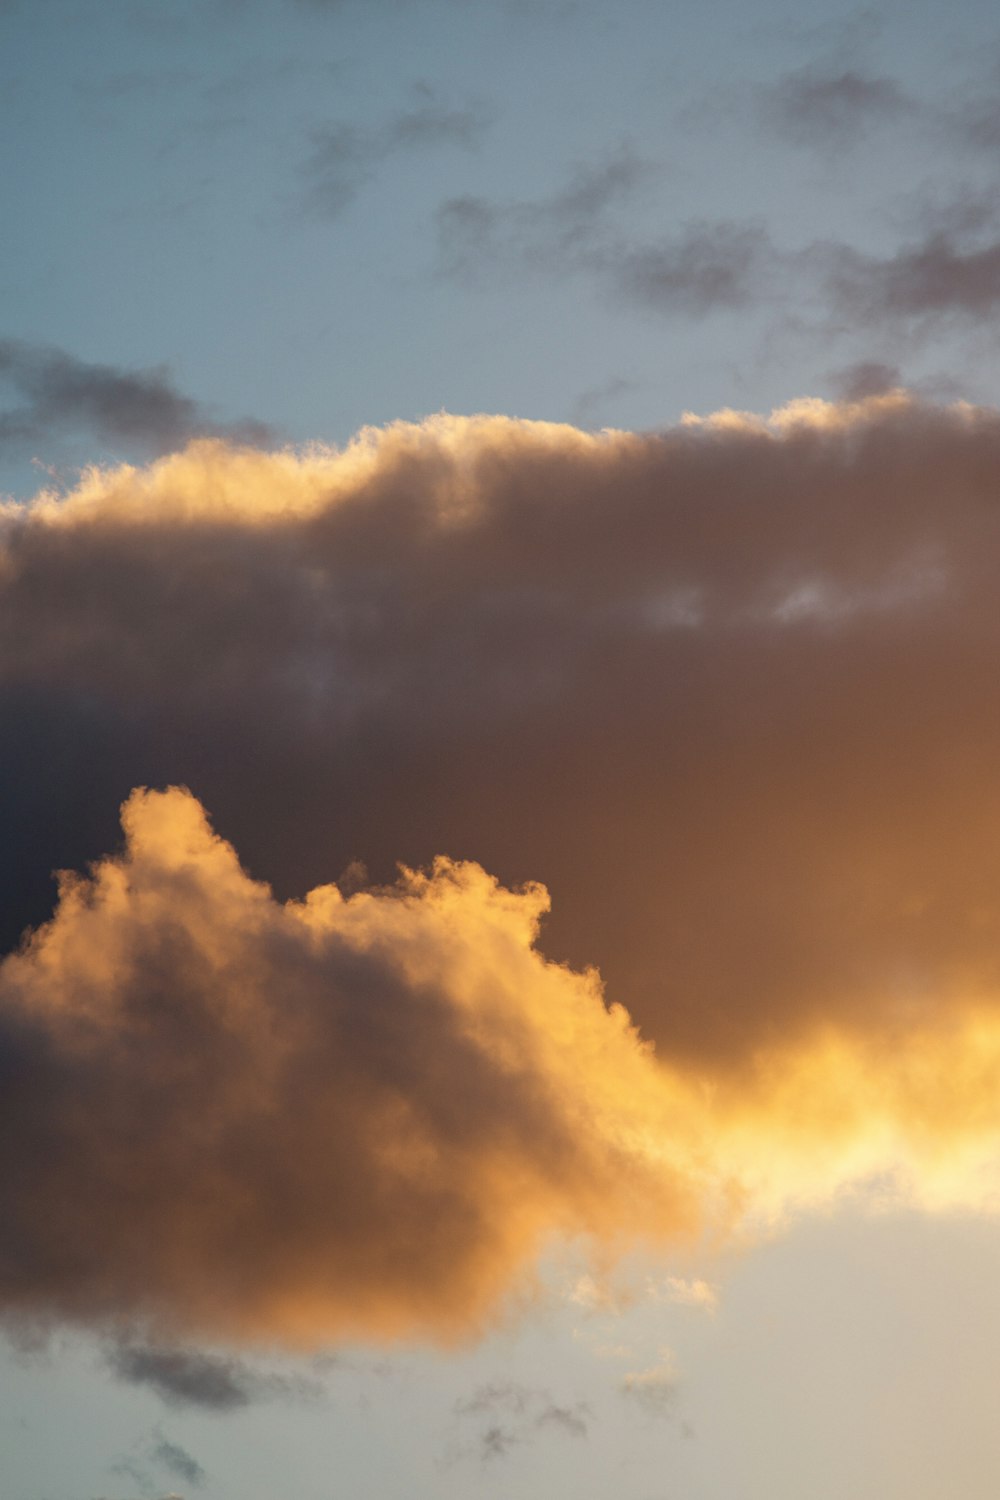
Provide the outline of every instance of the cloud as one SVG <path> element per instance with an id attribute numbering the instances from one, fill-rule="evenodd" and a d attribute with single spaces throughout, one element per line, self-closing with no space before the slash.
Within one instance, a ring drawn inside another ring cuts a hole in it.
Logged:
<path id="1" fill-rule="evenodd" d="M 321 1389 L 318 1383 L 299 1376 L 290 1377 L 259 1369 L 235 1357 L 179 1347 L 157 1347 L 124 1343 L 113 1346 L 109 1353 L 109 1366 L 118 1378 L 131 1384 L 148 1386 L 169 1406 L 198 1408 L 222 1413 L 243 1408 L 258 1401 L 282 1397 L 297 1399 L 312 1397 Z"/>
<path id="2" fill-rule="evenodd" d="M 605 1010 L 596 978 L 547 963 L 532 948 L 544 894 L 504 891 L 475 866 L 440 862 L 430 876 L 406 875 L 395 889 L 343 898 L 334 885 L 282 906 L 242 872 L 230 847 L 213 835 L 190 793 L 135 793 L 124 810 L 126 854 L 95 866 L 91 878 L 64 877 L 57 915 L 0 972 L 0 1049 L 5 1077 L 4 1137 L 17 1147 L 0 1174 L 0 1307 L 21 1319 L 52 1315 L 102 1326 L 126 1318 L 163 1332 L 271 1339 L 313 1347 L 342 1335 L 456 1334 L 484 1321 L 546 1238 L 561 1226 L 603 1236 L 631 1218 L 675 1228 L 687 1213 L 673 1173 L 648 1160 L 618 1095 L 648 1086 L 646 1055 L 621 1011 Z M 127 1346 L 113 1356 L 117 1372 L 168 1397 L 223 1409 L 246 1400 L 246 1383 L 230 1363 Z M 586 1102 L 577 1092 L 579 1067 L 589 1051 L 597 1067 Z"/>
<path id="3" fill-rule="evenodd" d="M 619 1388 L 622 1394 L 649 1416 L 660 1420 L 674 1415 L 678 1394 L 678 1381 L 670 1352 L 665 1350 L 659 1363 L 644 1369 L 626 1374 Z"/>
<path id="4" fill-rule="evenodd" d="M 311 208 L 325 217 L 335 217 L 344 211 L 385 162 L 398 154 L 445 145 L 472 149 L 480 143 L 493 117 L 481 103 L 460 108 L 442 104 L 433 90 L 425 86 L 417 90 L 417 101 L 413 107 L 396 113 L 378 125 L 367 128 L 340 122 L 313 129 L 310 153 L 303 167 L 306 199 Z"/>
<path id="5" fill-rule="evenodd" d="M 436 214 L 442 274 L 474 282 L 494 277 L 499 271 L 558 272 L 601 269 L 611 250 L 609 214 L 618 205 L 627 201 L 651 170 L 625 144 L 601 162 L 582 165 L 571 172 L 565 184 L 549 195 L 530 200 L 496 202 L 481 196 L 463 195 L 445 201 Z"/>
<path id="6" fill-rule="evenodd" d="M 616 258 L 612 281 L 617 292 L 629 301 L 645 306 L 700 317 L 717 310 L 743 308 L 759 298 L 778 256 L 765 229 L 760 225 L 720 222 L 690 224 L 679 236 L 631 249 Z"/>
<path id="7" fill-rule="evenodd" d="M 598 1270 L 634 1244 L 671 1245 L 691 1234 L 751 1236 L 844 1198 L 996 1212 L 1000 1035 L 995 578 L 1000 413 L 889 393 L 856 403 L 797 402 L 766 420 L 728 411 L 657 434 L 599 433 L 501 418 L 440 418 L 365 434 L 343 451 L 262 453 L 206 441 L 148 466 L 89 472 L 72 491 L 5 508 L 0 523 L 0 869 L 9 931 L 52 915 L 51 868 L 78 869 L 116 844 L 115 808 L 125 800 L 125 849 L 63 884 L 53 920 L 0 968 L 0 1302 L 9 1320 L 65 1318 L 174 1356 L 196 1340 L 256 1339 L 296 1345 L 348 1337 L 458 1339 L 485 1327 L 528 1292 L 538 1252 L 567 1235 L 599 1248 Z"/>
<path id="8" fill-rule="evenodd" d="M 494 1382 L 481 1385 L 468 1397 L 456 1402 L 455 1413 L 461 1419 L 485 1419 L 477 1438 L 475 1451 L 482 1462 L 504 1457 L 515 1447 L 532 1441 L 539 1432 L 551 1427 L 573 1438 L 585 1438 L 588 1434 L 592 1413 L 587 1403 L 559 1404 L 548 1392 L 513 1382 Z M 463 1449 L 455 1456 L 462 1456 Z"/>
<path id="9" fill-rule="evenodd" d="M 546 198 L 500 203 L 471 194 L 447 200 L 437 211 L 440 272 L 474 285 L 503 274 L 588 275 L 610 296 L 641 306 L 698 317 L 717 309 L 742 307 L 764 291 L 780 257 L 761 225 L 693 221 L 668 234 L 637 242 L 619 229 L 614 213 L 653 173 L 626 144 L 602 163 L 577 168 L 564 186 Z"/>
<path id="10" fill-rule="evenodd" d="M 203 1486 L 208 1476 L 204 1468 L 187 1450 L 167 1437 L 158 1427 L 151 1436 L 133 1445 L 131 1455 L 125 1454 L 110 1466 L 110 1472 L 128 1479 L 146 1496 L 159 1492 L 159 1486 L 150 1472 L 149 1465 L 159 1467 L 196 1488 Z"/>
<path id="11" fill-rule="evenodd" d="M 856 322 L 877 321 L 911 323 L 945 317 L 976 320 L 986 317 L 1000 302 L 1000 240 L 964 247 L 948 232 L 936 232 L 886 257 L 871 256 L 847 246 L 828 247 L 828 287 L 836 311 Z"/>
<path id="12" fill-rule="evenodd" d="M 701 1278 L 687 1279 L 669 1275 L 660 1286 L 651 1285 L 649 1291 L 653 1300 L 659 1300 L 699 1309 L 713 1314 L 718 1309 L 718 1294 L 716 1288 Z"/>
<path id="13" fill-rule="evenodd" d="M 0 341 L 0 385 L 8 388 L 21 403 L 0 411 L 0 451 L 18 451 L 63 432 L 88 432 L 101 441 L 149 453 L 161 453 L 181 445 L 198 434 L 216 434 L 238 442 L 260 444 L 273 440 L 274 432 L 261 422 L 249 421 L 229 425 L 216 423 L 199 403 L 177 391 L 164 368 L 128 372 L 112 366 L 84 362 L 60 350 L 9 339 Z"/>
<path id="14" fill-rule="evenodd" d="M 852 403 L 865 401 L 903 387 L 905 383 L 897 366 L 873 359 L 856 362 L 833 373 L 832 377 L 838 394 L 845 402 Z"/>
<path id="15" fill-rule="evenodd" d="M 915 107 L 893 79 L 883 76 L 870 76 L 852 67 L 813 66 L 787 73 L 762 93 L 761 112 L 766 123 L 793 142 L 829 150 L 841 150 L 858 142 L 871 126 L 910 114 Z"/>
<path id="16" fill-rule="evenodd" d="M 196 1487 L 201 1487 L 207 1479 L 207 1474 L 203 1467 L 186 1449 L 162 1436 L 157 1438 L 151 1450 L 151 1458 L 177 1477 Z"/>
<path id="17" fill-rule="evenodd" d="M 568 1406 L 548 1402 L 536 1416 L 536 1427 L 552 1426 L 574 1437 L 585 1437 L 588 1433 L 589 1406 L 581 1402 Z"/>

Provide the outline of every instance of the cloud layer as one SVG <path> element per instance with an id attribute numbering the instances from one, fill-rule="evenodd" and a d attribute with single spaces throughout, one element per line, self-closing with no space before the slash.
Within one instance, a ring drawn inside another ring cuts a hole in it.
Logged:
<path id="1" fill-rule="evenodd" d="M 114 808 L 125 801 L 126 850 L 63 884 L 54 920 L 0 967 L 0 1304 L 9 1317 L 67 1317 L 155 1343 L 200 1336 L 318 1342 L 342 1335 L 460 1337 L 526 1290 L 535 1256 L 553 1237 L 583 1235 L 610 1254 L 631 1243 L 765 1226 L 858 1186 L 926 1205 L 998 1206 L 1000 1012 L 995 583 L 1000 414 L 966 407 L 934 408 L 892 392 L 855 404 L 798 403 L 767 421 L 729 412 L 661 434 L 599 433 L 498 418 L 445 418 L 363 434 L 348 450 L 268 454 L 205 441 L 147 468 L 89 473 L 72 493 L 5 510 L 0 555 L 0 791 L 8 828 L 3 875 L 9 937 L 51 912 L 49 869 L 76 868 L 115 843 Z"/>

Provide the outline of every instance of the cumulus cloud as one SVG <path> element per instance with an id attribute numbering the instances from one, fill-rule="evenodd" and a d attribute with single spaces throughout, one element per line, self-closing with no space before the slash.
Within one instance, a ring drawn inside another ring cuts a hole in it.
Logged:
<path id="1" fill-rule="evenodd" d="M 274 432 L 261 422 L 249 420 L 233 424 L 220 424 L 197 402 L 177 391 L 164 367 L 135 371 L 84 361 L 62 350 L 6 339 L 0 341 L 0 387 L 6 387 L 19 403 L 0 411 L 0 450 L 18 451 L 63 432 L 88 432 L 101 441 L 135 448 L 145 453 L 163 453 L 201 434 L 223 435 L 237 442 L 265 443 L 273 440 Z"/>
<path id="2" fill-rule="evenodd" d="M 123 1317 L 158 1330 L 266 1338 L 313 1346 L 342 1334 L 458 1333 L 483 1321 L 553 1231 L 616 1235 L 622 1225 L 680 1227 L 692 1209 L 671 1164 L 652 1161 L 631 1103 L 650 1087 L 648 1058 L 622 1011 L 605 1009 L 596 977 L 544 962 L 532 946 L 545 896 L 537 888 L 506 892 L 475 866 L 439 862 L 430 875 L 406 874 L 395 889 L 343 897 L 334 885 L 282 906 L 243 873 L 231 848 L 213 835 L 190 793 L 135 793 L 124 810 L 126 854 L 96 866 L 90 878 L 64 877 L 57 916 L 0 970 L 6 1159 L 0 1169 L 0 1307 L 22 1318 L 56 1316 L 107 1325 Z M 242 1399 L 246 1387 L 229 1364 L 127 1346 L 114 1357 L 118 1372 L 173 1397 L 223 1407 Z M 577 1086 L 589 1055 L 594 1067 L 584 1095 Z"/>
<path id="3" fill-rule="evenodd" d="M 0 1303 L 10 1319 L 58 1317 L 103 1327 L 129 1347 L 178 1354 L 194 1336 L 320 1343 L 339 1336 L 456 1338 L 481 1327 L 526 1289 L 536 1254 L 556 1237 L 580 1236 L 607 1260 L 627 1245 L 765 1228 L 852 1190 L 927 1206 L 998 1207 L 1000 1016 L 995 586 L 1000 414 L 967 406 L 933 407 L 894 391 L 853 404 L 797 403 L 766 421 L 730 411 L 659 434 L 599 433 L 498 418 L 446 418 L 367 433 L 344 451 L 266 454 L 208 441 L 146 467 L 89 472 L 72 492 L 5 509 L 0 526 L 0 798 L 6 822 L 2 870 L 9 933 L 51 913 L 50 869 L 82 869 L 116 841 L 114 810 L 124 799 L 125 850 L 62 882 L 54 919 L 0 966 Z"/>

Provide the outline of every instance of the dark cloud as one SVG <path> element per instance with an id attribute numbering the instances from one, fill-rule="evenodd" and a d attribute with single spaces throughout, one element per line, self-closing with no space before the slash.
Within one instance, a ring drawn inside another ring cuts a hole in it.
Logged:
<path id="1" fill-rule="evenodd" d="M 920 406 L 876 406 L 847 431 L 793 424 L 773 435 L 749 425 L 605 438 L 501 420 L 394 429 L 338 458 L 240 457 L 210 446 L 46 512 L 8 512 L 0 587 L 5 900 L 9 933 L 51 910 L 51 868 L 78 867 L 116 841 L 116 808 L 134 785 L 184 781 L 202 796 L 253 871 L 298 895 L 360 858 L 378 882 L 392 879 L 396 857 L 419 867 L 440 852 L 477 859 L 508 882 L 542 878 L 554 896 L 545 949 L 575 962 L 597 961 L 611 988 L 655 1035 L 710 1046 L 862 986 L 861 1009 L 898 972 L 912 937 L 929 976 L 947 971 L 954 945 L 975 939 L 975 923 L 924 922 L 921 936 L 872 894 L 834 915 L 835 893 L 888 817 L 908 855 L 879 854 L 903 889 L 944 892 L 918 831 L 929 826 L 952 849 L 965 818 L 938 813 L 950 756 L 990 744 L 989 691 L 956 697 L 981 658 L 968 619 L 981 550 L 967 554 L 954 497 L 945 512 L 936 497 L 961 492 L 980 526 L 987 526 L 994 420 Z M 991 891 L 993 865 L 972 820 L 958 878 L 971 912 Z M 927 724 L 926 680 L 900 642 L 928 637 L 929 664 L 956 653 L 939 682 L 947 709 Z M 720 848 L 733 909 L 713 902 Z M 894 775 L 891 748 L 913 739 L 906 778 Z M 781 812 L 790 787 L 803 813 L 790 823 Z"/>
<path id="2" fill-rule="evenodd" d="M 586 1403 L 576 1403 L 571 1406 L 560 1405 L 551 1402 L 542 1408 L 535 1418 L 536 1427 L 552 1426 L 574 1437 L 585 1437 L 588 1433 L 588 1422 L 590 1415 L 590 1410 Z"/>
<path id="3" fill-rule="evenodd" d="M 588 429 L 605 425 L 604 419 L 606 408 L 613 405 L 619 397 L 636 392 L 642 388 L 642 384 L 635 380 L 623 377 L 613 377 L 604 383 L 581 392 L 573 404 L 572 419 L 575 425 Z"/>
<path id="4" fill-rule="evenodd" d="M 0 387 L 10 391 L 18 404 L 0 410 L 0 451 L 20 451 L 65 432 L 89 432 L 101 442 L 136 448 L 145 454 L 165 452 L 202 433 L 225 436 L 236 442 L 260 444 L 275 440 L 273 430 L 255 420 L 226 425 L 214 421 L 203 406 L 177 391 L 164 368 L 136 372 L 83 361 L 60 350 L 8 339 L 0 341 Z"/>
<path id="5" fill-rule="evenodd" d="M 827 280 L 832 303 L 838 314 L 856 323 L 912 323 L 942 318 L 977 320 L 988 316 L 1000 302 L 1000 240 L 965 248 L 946 232 L 938 232 L 887 257 L 870 256 L 847 246 L 830 247 L 826 256 L 828 264 Z"/>
<path id="6" fill-rule="evenodd" d="M 1000 149 L 1000 87 L 995 87 L 988 95 L 965 102 L 957 107 L 953 118 L 958 133 L 966 143 L 990 152 Z"/>
<path id="7" fill-rule="evenodd" d="M 488 1382 L 480 1385 L 467 1397 L 460 1398 L 455 1404 L 456 1414 L 460 1416 L 477 1416 L 499 1412 L 506 1412 L 521 1416 L 527 1411 L 535 1398 L 536 1393 L 528 1387 L 515 1382 Z"/>
<path id="8" fill-rule="evenodd" d="M 548 275 L 587 274 L 610 295 L 643 306 L 698 317 L 716 309 L 742 307 L 762 293 L 779 258 L 762 225 L 694 222 L 658 239 L 636 242 L 622 233 L 614 213 L 652 173 L 627 146 L 602 164 L 578 169 L 563 188 L 547 197 L 529 201 L 498 203 L 471 194 L 446 201 L 438 210 L 437 221 L 441 273 L 477 285 L 503 275 L 543 274 Z"/>
<path id="9" fill-rule="evenodd" d="M 625 145 L 604 161 L 575 168 L 564 185 L 550 195 L 532 200 L 496 202 L 472 194 L 447 200 L 438 211 L 437 222 L 442 273 L 475 282 L 492 279 L 499 271 L 558 272 L 600 269 L 611 250 L 609 212 L 629 199 L 651 170 Z"/>
<path id="10" fill-rule="evenodd" d="M 119 1379 L 131 1384 L 150 1387 L 168 1406 L 197 1408 L 218 1413 L 234 1411 L 263 1400 L 279 1398 L 302 1399 L 315 1397 L 321 1389 L 318 1383 L 301 1376 L 291 1377 L 261 1370 L 243 1360 L 192 1349 L 126 1344 L 113 1346 L 109 1356 L 110 1368 Z M 164 1464 L 173 1456 L 174 1472 L 194 1483 L 198 1481 L 189 1473 L 182 1473 L 177 1464 L 189 1456 L 163 1440 L 152 1455 Z"/>
<path id="11" fill-rule="evenodd" d="M 334 217 L 343 211 L 389 158 L 412 151 L 441 146 L 477 147 L 491 122 L 491 113 L 481 104 L 457 108 L 442 103 L 431 89 L 421 88 L 413 107 L 395 114 L 377 126 L 364 128 L 346 123 L 334 123 L 313 130 L 310 153 L 303 167 L 306 197 L 309 207 L 327 217 Z"/>
<path id="12" fill-rule="evenodd" d="M 833 150 L 842 150 L 846 145 L 855 144 L 873 125 L 910 114 L 915 107 L 893 79 L 882 76 L 870 76 L 850 67 L 810 67 L 788 73 L 763 93 L 761 108 L 763 118 L 771 127 L 795 143 Z"/>
<path id="13" fill-rule="evenodd" d="M 905 383 L 897 366 L 875 360 L 862 360 L 834 372 L 833 378 L 834 387 L 838 396 L 847 402 L 862 401 L 902 387 Z"/>
<path id="14" fill-rule="evenodd" d="M 480 1451 L 483 1461 L 505 1457 L 512 1449 L 518 1445 L 518 1439 L 511 1431 L 495 1423 L 487 1428 L 482 1435 Z"/>
<path id="15" fill-rule="evenodd" d="M 760 225 L 722 223 L 688 225 L 679 237 L 630 250 L 616 257 L 611 277 L 616 290 L 629 301 L 652 308 L 673 311 L 696 317 L 718 310 L 742 308 L 759 299 L 777 256 L 766 230 Z"/>
<path id="16" fill-rule="evenodd" d="M 153 1444 L 150 1455 L 152 1459 L 176 1477 L 195 1487 L 200 1487 L 205 1483 L 207 1476 L 205 1469 L 188 1451 L 178 1444 L 164 1437 L 159 1437 Z"/>
<path id="17" fill-rule="evenodd" d="M 204 442 L 149 467 L 87 475 L 76 490 L 0 516 L 0 797 L 4 915 L 11 933 L 52 913 L 51 869 L 77 869 L 118 842 L 114 811 L 134 786 L 185 782 L 236 844 L 256 885 L 184 791 L 128 799 L 125 852 L 62 884 L 55 920 L 0 968 L 0 1303 L 7 1314 L 128 1328 L 176 1366 L 129 1354 L 136 1377 L 185 1379 L 192 1338 L 458 1337 L 490 1320 L 541 1245 L 562 1233 L 588 1235 L 610 1248 L 710 1227 L 719 1234 L 744 1209 L 770 1223 L 863 1177 L 904 1170 L 904 1197 L 978 1205 L 975 1174 L 948 1176 L 949 1156 L 995 1148 L 1000 840 L 995 581 L 1000 418 L 993 410 L 939 407 L 892 393 L 844 408 L 805 401 L 765 422 L 731 412 L 655 434 L 604 433 L 497 418 L 442 418 L 368 434 L 343 452 L 263 453 Z M 601 995 L 588 963 L 658 1049 L 654 1056 Z M 517 1432 L 507 1410 L 479 1420 Z"/>
<path id="18" fill-rule="evenodd" d="M 549 1427 L 575 1438 L 587 1437 L 592 1414 L 590 1407 L 582 1401 L 567 1405 L 556 1403 L 547 1391 L 512 1382 L 490 1382 L 480 1386 L 469 1396 L 455 1403 L 455 1413 L 462 1420 L 480 1420 L 481 1426 L 474 1450 L 483 1462 L 506 1456 L 513 1448 L 531 1441 L 541 1431 Z"/>

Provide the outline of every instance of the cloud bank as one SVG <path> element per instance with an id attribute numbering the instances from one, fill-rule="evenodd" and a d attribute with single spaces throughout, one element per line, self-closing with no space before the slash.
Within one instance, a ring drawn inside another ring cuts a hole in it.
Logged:
<path id="1" fill-rule="evenodd" d="M 755 1231 L 859 1188 L 884 1200 L 995 1211 L 1000 1154 L 1000 1012 L 995 581 L 1000 413 L 885 394 L 852 404 L 798 403 L 766 420 L 727 412 L 659 434 L 601 433 L 500 418 L 443 418 L 366 433 L 345 450 L 271 454 L 204 441 L 148 467 L 89 472 L 74 491 L 3 511 L 0 553 L 0 795 L 8 831 L 1 868 L 8 937 L 52 914 L 51 868 L 78 869 L 116 843 L 115 808 L 124 801 L 125 850 L 62 882 L 54 918 L 0 965 L 0 1307 L 8 1318 L 81 1321 L 166 1354 L 194 1337 L 321 1343 L 340 1336 L 461 1338 L 528 1293 L 536 1255 L 555 1238 L 581 1236 L 605 1257 L 632 1244 Z"/>

